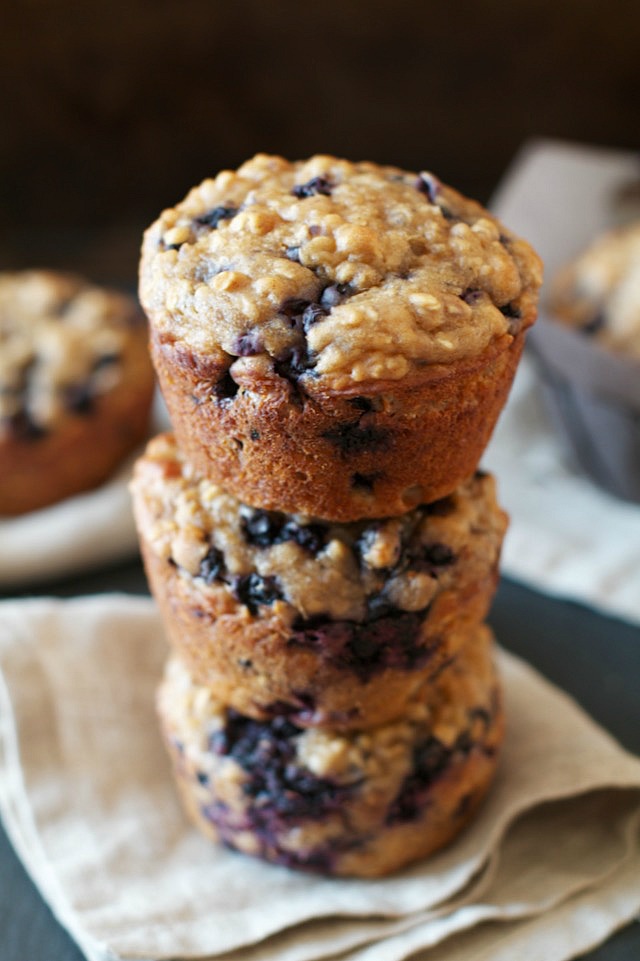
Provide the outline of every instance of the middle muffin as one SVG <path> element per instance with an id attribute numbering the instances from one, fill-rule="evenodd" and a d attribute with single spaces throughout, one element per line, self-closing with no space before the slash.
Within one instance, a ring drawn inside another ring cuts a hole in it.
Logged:
<path id="1" fill-rule="evenodd" d="M 248 507 L 217 485 L 196 476 L 181 455 L 171 434 L 154 439 L 137 465 L 132 486 L 134 507 L 149 583 L 162 612 L 169 640 L 187 663 L 196 683 L 214 686 L 218 697 L 235 710 L 259 720 L 285 715 L 298 724 L 344 730 L 374 726 L 399 717 L 413 695 L 436 676 L 487 614 L 497 584 L 499 555 L 508 519 L 496 502 L 494 478 L 478 472 L 446 498 L 416 508 L 401 517 L 336 524 L 301 515 L 290 515 Z"/>

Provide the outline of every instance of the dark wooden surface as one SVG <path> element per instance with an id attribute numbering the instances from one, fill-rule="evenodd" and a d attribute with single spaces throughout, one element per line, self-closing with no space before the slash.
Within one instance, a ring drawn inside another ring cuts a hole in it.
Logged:
<path id="1" fill-rule="evenodd" d="M 640 675 L 640 632 L 637 627 L 609 618 L 602 617 L 579 605 L 548 598 L 514 583 L 503 580 L 490 619 L 502 644 L 531 663 L 570 693 L 629 750 L 640 753 L 640 711 L 638 703 L 638 679 Z M 81 961 L 82 954 L 56 922 L 28 878 L 0 828 L 0 961 Z M 62 596 L 118 590 L 134 593 L 146 593 L 146 583 L 140 565 L 132 564 L 90 576 L 42 586 L 38 592 L 26 590 L 24 594 L 45 592 Z M 628 926 L 599 948 L 585 957 L 592 961 L 633 961 L 640 956 L 640 924 Z"/>

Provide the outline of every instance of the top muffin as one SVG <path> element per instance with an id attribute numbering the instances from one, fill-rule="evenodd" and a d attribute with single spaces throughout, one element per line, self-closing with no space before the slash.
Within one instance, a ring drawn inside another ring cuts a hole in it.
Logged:
<path id="1" fill-rule="evenodd" d="M 412 378 L 428 365 L 450 363 L 479 354 L 494 340 L 533 323 L 541 264 L 528 244 L 514 236 L 483 208 L 425 172 L 418 175 L 370 163 L 353 163 L 323 155 L 299 163 L 260 154 L 234 172 L 224 171 L 192 190 L 180 205 L 165 211 L 145 235 L 141 271 L 140 298 L 159 336 L 224 366 L 236 382 L 275 367 L 277 372 L 337 392 L 367 383 Z"/>

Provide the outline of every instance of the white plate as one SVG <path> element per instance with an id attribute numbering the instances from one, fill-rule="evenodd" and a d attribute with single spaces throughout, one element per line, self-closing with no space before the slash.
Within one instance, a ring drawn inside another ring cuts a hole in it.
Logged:
<path id="1" fill-rule="evenodd" d="M 90 570 L 135 557 L 139 550 L 128 489 L 133 464 L 137 455 L 132 455 L 115 475 L 98 489 L 67 499 L 55 505 L 14 518 L 0 520 L 0 589 L 7 590 L 49 579 L 84 573 Z M 158 393 L 154 403 L 151 434 L 168 428 L 168 417 Z"/>

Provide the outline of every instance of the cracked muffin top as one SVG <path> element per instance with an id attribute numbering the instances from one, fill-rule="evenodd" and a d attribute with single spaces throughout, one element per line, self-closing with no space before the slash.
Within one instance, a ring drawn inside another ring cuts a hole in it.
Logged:
<path id="1" fill-rule="evenodd" d="M 640 359 L 640 221 L 609 231 L 596 239 L 579 257 L 559 271 L 554 280 L 549 305 L 554 315 L 567 325 L 591 335 L 605 347 Z"/>
<path id="2" fill-rule="evenodd" d="M 260 153 L 234 172 L 224 171 L 193 189 L 182 203 L 164 212 L 144 235 L 139 296 L 158 337 L 229 373 L 236 380 L 277 374 L 331 390 L 346 390 L 350 385 L 419 377 L 426 367 L 476 356 L 495 339 L 533 324 L 542 272 L 540 260 L 530 246 L 503 227 L 491 214 L 426 172 L 417 174 L 371 163 L 354 163 L 322 155 L 298 163 Z"/>
<path id="3" fill-rule="evenodd" d="M 32 438 L 46 432 L 65 416 L 88 413 L 96 397 L 117 387 L 126 375 L 151 382 L 151 369 L 146 350 L 146 325 L 144 316 L 133 297 L 91 285 L 77 276 L 45 270 L 27 270 L 0 274 L 0 435 Z"/>

